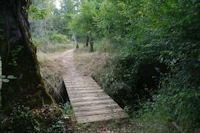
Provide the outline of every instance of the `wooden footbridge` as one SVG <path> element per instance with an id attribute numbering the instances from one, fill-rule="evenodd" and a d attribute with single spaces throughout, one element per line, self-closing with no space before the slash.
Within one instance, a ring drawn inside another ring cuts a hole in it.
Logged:
<path id="1" fill-rule="evenodd" d="M 63 77 L 66 89 L 75 114 L 76 119 L 78 123 L 84 123 L 100 121 L 115 119 L 126 118 L 127 114 L 122 110 L 116 102 L 107 95 L 91 77 L 87 76 L 82 76 L 76 69 L 73 60 L 73 51 L 71 51 L 67 54 L 69 55 L 65 58 L 69 58 L 65 61 L 62 63 L 66 63 L 68 68 L 68 72 L 65 74 L 63 74 Z"/>

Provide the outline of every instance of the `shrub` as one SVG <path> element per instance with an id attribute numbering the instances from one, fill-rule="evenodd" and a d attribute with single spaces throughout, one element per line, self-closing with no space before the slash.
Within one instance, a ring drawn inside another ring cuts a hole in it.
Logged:
<path id="1" fill-rule="evenodd" d="M 139 110 L 141 118 L 148 120 L 154 119 L 157 124 L 161 122 L 165 129 L 172 127 L 181 132 L 192 132 L 199 127 L 200 120 L 199 113 L 200 105 L 199 107 L 200 97 L 199 98 L 200 90 L 199 86 L 200 78 L 200 69 L 199 60 L 200 48 L 198 42 L 175 42 L 171 41 L 171 43 L 166 45 L 163 40 L 159 45 L 143 45 L 130 46 L 122 50 L 121 55 L 109 60 L 99 73 L 95 74 L 94 77 L 97 81 L 105 90 L 109 95 L 123 107 L 128 106 L 130 112 L 140 109 Z"/>
<path id="2" fill-rule="evenodd" d="M 17 106 L 13 107 L 13 111 L 1 121 L 0 131 L 3 132 L 47 132 L 64 132 L 66 127 L 66 124 L 64 119 L 62 115 L 62 110 L 61 110 L 55 106 L 46 106 L 40 109 L 29 110 L 31 109 L 22 105 L 15 105 Z"/>
<path id="3" fill-rule="evenodd" d="M 51 33 L 50 35 L 49 33 L 49 38 L 50 42 L 55 43 L 66 43 L 70 41 L 66 38 L 68 37 L 64 35 L 59 33 Z"/>

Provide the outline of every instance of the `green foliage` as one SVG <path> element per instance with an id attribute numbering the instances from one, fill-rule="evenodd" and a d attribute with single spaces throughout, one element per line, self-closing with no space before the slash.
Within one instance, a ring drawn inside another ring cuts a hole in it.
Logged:
<path id="1" fill-rule="evenodd" d="M 144 111 L 147 109 L 149 111 L 141 113 L 141 117 L 153 116 L 147 120 L 151 120 L 156 115 L 157 123 L 161 122 L 167 128 L 168 123 L 170 125 L 175 122 L 181 129 L 174 129 L 180 132 L 192 132 L 194 129 L 199 127 L 200 120 L 198 115 L 200 107 L 198 105 L 199 100 L 200 66 L 199 58 L 200 52 L 200 34 L 199 30 L 200 24 L 200 4 L 198 0 L 193 0 L 177 1 L 169 0 L 165 1 L 161 0 L 156 1 L 152 0 L 124 1 L 118 0 L 116 1 L 105 1 L 99 2 L 96 6 L 100 5 L 92 19 L 93 29 L 100 37 L 104 37 L 110 39 L 116 47 L 120 48 L 120 55 L 110 60 L 102 70 L 102 71 L 94 75 L 96 79 L 106 91 L 110 95 L 122 106 L 127 106 L 130 110 L 140 109 Z M 152 105 L 157 106 L 152 109 Z"/>
<path id="2" fill-rule="evenodd" d="M 19 45 L 17 48 L 11 51 L 12 60 L 13 61 L 8 63 L 8 64 L 15 67 L 18 65 L 17 62 L 19 53 L 22 51 L 23 47 L 24 46 Z"/>
<path id="3" fill-rule="evenodd" d="M 36 109 L 32 110 L 29 108 L 22 105 L 18 105 L 14 107 L 12 112 L 7 116 L 4 116 L 3 120 L 1 122 L 1 129 L 0 131 L 5 132 L 43 132 L 47 133 L 54 132 L 64 132 L 66 129 L 66 123 L 63 117 L 63 113 L 61 109 L 60 109 L 55 106 L 46 106 L 40 109 Z"/>
<path id="4" fill-rule="evenodd" d="M 70 115 L 72 115 L 73 112 L 71 103 L 70 102 L 66 102 L 65 104 L 59 106 L 63 109 L 63 110 L 65 114 Z"/>
<path id="5" fill-rule="evenodd" d="M 85 1 L 83 5 L 82 3 L 80 10 L 80 13 L 75 15 L 72 21 L 72 27 L 73 31 L 77 32 L 78 33 L 88 33 L 92 31 L 93 31 L 94 26 L 93 21 L 94 21 L 93 18 L 96 14 L 96 2 L 94 1 L 90 1 L 92 2 Z"/>
<path id="6" fill-rule="evenodd" d="M 66 13 L 66 6 L 64 3 L 60 11 L 53 6 L 51 11 L 46 13 L 48 36 L 46 40 L 55 43 L 64 43 L 68 41 L 66 36 L 71 39 L 72 33 L 78 34 L 79 39 L 83 40 L 87 34 L 92 32 L 95 38 L 109 40 L 111 44 L 104 43 L 98 48 L 108 51 L 115 51 L 111 49 L 119 49 L 116 57 L 108 61 L 99 73 L 95 74 L 94 77 L 110 96 L 116 100 L 121 106 L 126 108 L 130 113 L 135 110 L 139 118 L 144 119 L 143 124 L 150 120 L 153 124 L 147 125 L 148 132 L 194 132 L 200 125 L 199 111 L 200 67 L 200 33 L 199 29 L 200 25 L 200 4 L 199 0 L 139 0 L 135 1 L 127 0 L 97 0 L 88 2 L 87 0 L 83 1 L 79 7 L 80 3 L 69 0 Z M 43 24 L 33 20 L 32 25 L 37 25 L 36 27 L 32 28 L 34 37 L 39 39 L 38 33 L 41 37 L 45 36 L 37 24 Z M 44 19 L 41 14 L 45 12 L 32 7 L 30 11 L 35 16 Z M 47 0 L 45 0 L 45 6 L 50 7 L 53 5 Z M 63 107 L 67 109 L 71 107 L 67 104 Z M 16 50 L 11 55 L 16 56 Z M 14 57 L 12 64 L 16 65 Z"/>
<path id="7" fill-rule="evenodd" d="M 28 13 L 29 11 L 30 16 L 29 14 L 29 19 L 40 19 L 40 20 L 44 18 L 44 17 L 47 13 L 46 14 L 46 9 L 39 9 L 37 8 L 32 5 L 31 4 L 31 8 L 30 6 Z"/>
<path id="8" fill-rule="evenodd" d="M 78 7 L 80 2 L 77 1 L 79 0 L 67 0 L 67 3 L 65 3 L 65 0 L 61 0 L 61 9 L 57 9 L 55 6 L 55 3 L 51 0 L 44 0 L 42 1 L 38 0 L 34 0 L 33 4 L 30 9 L 29 12 L 31 20 L 30 19 L 31 26 L 31 30 L 32 36 L 34 41 L 40 40 L 40 42 L 45 43 L 59 43 L 59 39 L 61 39 L 61 42 L 66 42 L 67 40 L 63 38 L 67 38 L 71 39 L 73 32 L 71 29 L 70 24 L 68 24 L 72 21 L 72 17 L 75 12 L 79 12 L 78 11 L 74 9 Z M 53 41 L 55 40 L 51 40 L 55 38 L 52 36 L 56 36 L 56 37 L 57 40 Z"/>
<path id="9" fill-rule="evenodd" d="M 57 33 L 51 33 L 53 34 L 49 34 L 49 40 L 53 43 L 65 43 L 69 42 L 69 41 L 65 35 Z"/>
<path id="10" fill-rule="evenodd" d="M 53 43 L 45 43 L 42 41 L 35 41 L 34 44 L 35 42 L 35 46 L 37 46 L 38 51 L 40 51 L 44 53 L 53 53 L 63 51 L 68 49 L 72 49 L 73 47 L 72 43 L 67 43 L 69 44 L 64 43 L 58 44 L 60 43 L 51 44 Z"/>
<path id="11" fill-rule="evenodd" d="M 11 80 L 15 79 L 17 78 L 12 75 L 4 76 L 6 75 L 0 75 L 0 79 L 2 79 L 2 82 L 7 83 Z"/>
<path id="12" fill-rule="evenodd" d="M 186 88 L 182 88 L 181 90 L 176 88 L 162 88 L 164 89 L 160 90 L 159 94 L 155 94 L 153 97 L 153 101 L 149 102 L 143 103 L 143 108 L 142 108 L 138 111 L 137 112 L 139 115 L 144 126 L 143 128 L 145 128 L 149 131 L 154 130 L 154 132 L 159 132 L 160 128 L 169 132 L 172 132 L 172 131 L 166 129 L 170 129 L 174 131 L 173 132 L 186 132 L 184 133 L 191 132 L 198 132 L 199 122 L 198 122 L 200 118 L 198 114 L 198 111 L 200 107 L 198 103 L 200 102 L 200 99 L 198 95 L 199 93 L 199 89 L 195 90 Z"/>

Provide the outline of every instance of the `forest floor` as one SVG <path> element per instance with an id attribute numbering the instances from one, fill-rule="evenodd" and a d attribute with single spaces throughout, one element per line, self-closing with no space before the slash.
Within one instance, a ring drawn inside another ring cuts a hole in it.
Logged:
<path id="1" fill-rule="evenodd" d="M 67 73 L 70 65 L 66 65 L 69 63 L 73 60 L 69 58 L 73 57 L 69 55 L 73 50 L 74 52 L 74 58 L 75 66 L 70 66 L 72 67 L 76 67 L 76 68 L 80 73 L 81 74 L 85 76 L 90 76 L 92 72 L 97 71 L 98 71 L 98 66 L 103 65 L 105 62 L 109 57 L 110 56 L 106 53 L 96 52 L 90 53 L 86 50 L 82 49 L 83 50 L 77 50 L 72 49 L 64 51 L 53 53 L 52 54 L 38 53 L 39 60 L 49 69 L 54 72 L 60 75 L 61 76 L 66 73 Z M 83 124 L 79 124 L 76 122 L 73 114 L 69 114 L 71 115 L 72 125 L 73 132 L 78 133 L 141 133 L 145 132 L 143 131 L 134 123 L 130 119 L 118 120 L 113 120 L 100 122 Z"/>

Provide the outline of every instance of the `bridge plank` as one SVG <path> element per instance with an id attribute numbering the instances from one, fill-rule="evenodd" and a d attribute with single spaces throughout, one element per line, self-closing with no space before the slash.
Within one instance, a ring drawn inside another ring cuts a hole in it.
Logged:
<path id="1" fill-rule="evenodd" d="M 73 51 L 70 51 L 66 57 L 70 63 L 65 62 L 66 66 L 69 70 L 69 71 L 63 74 L 63 79 L 69 98 L 70 101 L 72 105 L 76 119 L 78 123 L 84 123 L 101 121 L 114 119 L 127 118 L 128 116 L 123 110 L 111 97 L 107 95 L 95 81 L 91 77 L 87 76 L 83 76 L 77 71 L 73 61 Z"/>

